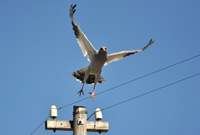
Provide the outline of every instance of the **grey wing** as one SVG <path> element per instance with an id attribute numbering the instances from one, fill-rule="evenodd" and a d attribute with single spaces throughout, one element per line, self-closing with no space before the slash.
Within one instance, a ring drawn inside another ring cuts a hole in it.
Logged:
<path id="1" fill-rule="evenodd" d="M 126 57 L 127 56 L 132 55 L 138 52 L 144 51 L 145 50 L 153 43 L 155 42 L 151 39 L 149 42 L 144 48 L 136 50 L 124 51 L 119 52 L 110 54 L 108 57 L 107 61 L 105 62 L 105 66 L 106 65 L 114 61 L 116 61 Z"/>
<path id="2" fill-rule="evenodd" d="M 72 20 L 72 24 L 74 32 L 75 35 L 79 45 L 81 49 L 84 56 L 88 55 L 87 56 L 88 61 L 91 61 L 93 56 L 94 56 L 95 53 L 97 53 L 97 51 L 90 42 L 86 36 L 82 31 L 78 25 L 78 24 L 75 23 L 73 16 L 76 10 L 76 8 L 75 10 L 76 5 L 72 6 L 74 5 L 71 5 L 70 10 L 70 16 Z"/>

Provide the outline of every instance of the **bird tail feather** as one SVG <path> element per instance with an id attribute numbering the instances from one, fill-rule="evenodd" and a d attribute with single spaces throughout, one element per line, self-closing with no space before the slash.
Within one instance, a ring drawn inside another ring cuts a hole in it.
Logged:
<path id="1" fill-rule="evenodd" d="M 89 67 L 85 67 L 85 68 L 79 70 L 71 73 L 72 74 L 71 77 L 76 78 L 76 80 L 83 83 L 84 77 L 86 72 L 88 68 Z M 95 75 L 90 74 L 88 77 L 87 81 L 85 82 L 89 85 L 94 84 L 95 79 Z M 97 83 L 101 84 L 103 80 L 104 81 L 105 81 L 103 77 L 101 75 Z"/>

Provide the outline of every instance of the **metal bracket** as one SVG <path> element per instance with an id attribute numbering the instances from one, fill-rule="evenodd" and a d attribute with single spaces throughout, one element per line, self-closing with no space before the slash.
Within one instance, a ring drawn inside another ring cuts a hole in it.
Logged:
<path id="1" fill-rule="evenodd" d="M 84 120 L 80 118 L 78 118 L 77 124 L 79 125 L 83 125 L 84 124 Z"/>

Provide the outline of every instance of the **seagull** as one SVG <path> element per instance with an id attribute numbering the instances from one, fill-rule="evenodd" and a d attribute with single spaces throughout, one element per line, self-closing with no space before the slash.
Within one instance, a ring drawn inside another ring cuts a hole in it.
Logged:
<path id="1" fill-rule="evenodd" d="M 123 51 L 115 53 L 109 54 L 107 53 L 107 49 L 106 47 L 102 47 L 98 50 L 96 50 L 86 36 L 82 31 L 77 23 L 75 23 L 74 18 L 74 14 L 76 10 L 75 7 L 77 6 L 72 4 L 70 8 L 70 17 L 72 21 L 72 24 L 75 36 L 84 56 L 88 55 L 87 56 L 87 60 L 90 61 L 90 65 L 89 66 L 72 73 L 71 74 L 72 77 L 76 78 L 76 80 L 82 82 L 83 84 L 81 90 L 76 94 L 79 94 L 80 97 L 82 93 L 84 95 L 83 89 L 85 84 L 85 83 L 89 85 L 94 84 L 93 92 L 90 92 L 91 96 L 91 97 L 94 101 L 95 97 L 95 88 L 97 83 L 101 84 L 103 80 L 104 81 L 105 81 L 101 74 L 102 72 L 102 67 L 107 65 L 112 62 L 117 61 L 130 55 L 132 55 L 138 52 L 140 52 L 146 50 L 150 45 L 154 43 L 154 40 L 151 39 L 147 45 L 144 48 L 136 50 Z"/>

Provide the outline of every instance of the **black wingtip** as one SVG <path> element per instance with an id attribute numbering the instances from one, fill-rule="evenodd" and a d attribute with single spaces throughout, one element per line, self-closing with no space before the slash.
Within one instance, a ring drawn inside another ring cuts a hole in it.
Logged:
<path id="1" fill-rule="evenodd" d="M 72 6 L 73 10 L 77 5 L 76 3 L 73 7 L 73 5 L 72 3 L 73 8 Z"/>
<path id="2" fill-rule="evenodd" d="M 155 40 L 152 40 L 151 38 L 151 42 L 154 43 Z"/>
<path id="3" fill-rule="evenodd" d="M 75 13 L 76 9 L 74 9 L 73 11 L 73 15 Z"/>
<path id="4" fill-rule="evenodd" d="M 74 12 L 75 14 L 76 9 L 74 8 L 78 5 L 74 4 L 76 5 L 71 4 L 70 9 L 70 17 L 73 17 Z"/>

